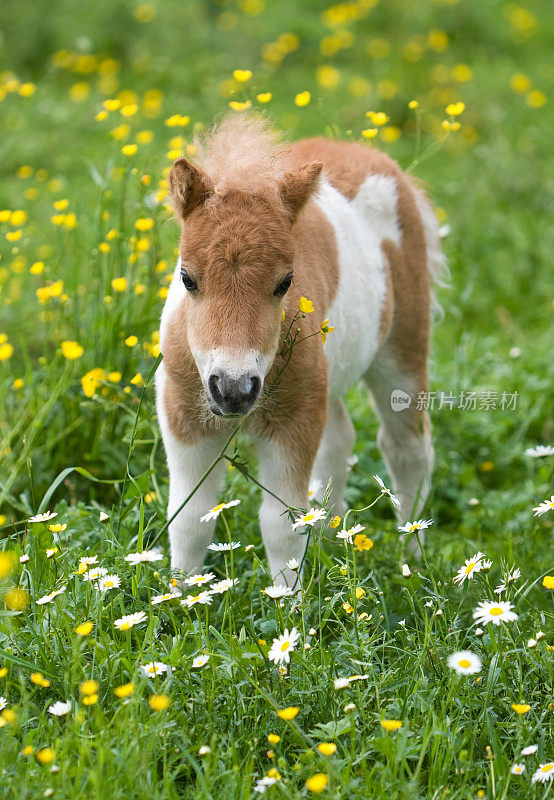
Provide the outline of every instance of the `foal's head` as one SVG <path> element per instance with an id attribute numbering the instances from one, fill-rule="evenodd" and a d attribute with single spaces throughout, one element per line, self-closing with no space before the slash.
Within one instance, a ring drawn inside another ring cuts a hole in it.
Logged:
<path id="1" fill-rule="evenodd" d="M 252 409 L 262 390 L 264 380 L 277 352 L 282 315 L 283 299 L 293 280 L 294 246 L 292 228 L 300 210 L 313 191 L 322 165 L 310 164 L 285 172 L 271 184 L 257 187 L 248 181 L 242 190 L 240 184 L 220 185 L 203 170 L 180 157 L 170 172 L 170 187 L 175 211 L 182 224 L 180 247 L 181 278 L 186 290 L 185 328 L 182 332 L 194 357 L 211 411 L 219 416 L 244 415 Z"/>

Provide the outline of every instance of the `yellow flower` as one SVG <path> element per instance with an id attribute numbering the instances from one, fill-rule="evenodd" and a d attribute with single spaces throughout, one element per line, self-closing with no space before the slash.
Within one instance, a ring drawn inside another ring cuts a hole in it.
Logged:
<path id="1" fill-rule="evenodd" d="M 84 349 L 82 346 L 75 341 L 61 341 L 61 348 L 63 356 L 69 360 L 75 360 L 79 358 L 83 355 Z"/>
<path id="2" fill-rule="evenodd" d="M 277 714 L 281 719 L 286 720 L 291 720 L 295 718 L 299 712 L 299 707 L 288 707 L 283 709 L 277 710 Z"/>
<path id="3" fill-rule="evenodd" d="M 22 231 L 21 230 L 17 230 L 15 231 L 10 231 L 5 234 L 6 239 L 10 242 L 14 242 L 19 240 L 20 239 L 22 235 Z"/>
<path id="4" fill-rule="evenodd" d="M 141 373 L 137 373 L 130 381 L 131 384 L 139 386 L 144 384 L 144 380 Z"/>
<path id="5" fill-rule="evenodd" d="M 27 213 L 23 210 L 16 210 L 11 213 L 10 220 L 10 224 L 14 226 L 18 226 L 22 225 L 26 222 L 27 218 Z"/>
<path id="6" fill-rule="evenodd" d="M 36 295 L 40 302 L 44 303 L 48 299 L 58 297 L 62 294 L 63 290 L 63 280 L 59 280 L 49 285 L 36 290 Z"/>
<path id="7" fill-rule="evenodd" d="M 510 80 L 510 86 L 512 90 L 516 93 L 523 93 L 527 91 L 531 88 L 531 82 L 529 78 L 525 74 L 521 73 L 515 73 Z"/>
<path id="8" fill-rule="evenodd" d="M 97 681 L 90 679 L 83 682 L 80 686 L 80 692 L 85 696 L 97 694 L 99 687 L 99 685 Z"/>
<path id="9" fill-rule="evenodd" d="M 119 686 L 114 689 L 114 692 L 118 698 L 126 698 L 130 696 L 133 692 L 135 687 L 134 683 L 130 682 Z"/>
<path id="10" fill-rule="evenodd" d="M 22 754 L 26 755 L 30 755 L 34 753 L 34 748 L 30 745 L 28 745 L 24 747 L 22 751 Z"/>
<path id="11" fill-rule="evenodd" d="M 64 198 L 64 199 L 57 200 L 53 202 L 53 204 L 54 208 L 58 211 L 62 211 L 68 208 L 69 203 L 68 199 Z"/>
<path id="12" fill-rule="evenodd" d="M 529 107 L 534 108 L 540 108 L 546 104 L 547 100 L 545 93 L 540 90 L 536 89 L 527 94 L 526 99 L 526 103 Z"/>
<path id="13" fill-rule="evenodd" d="M 329 325 L 329 318 L 323 321 L 320 329 L 322 336 L 322 342 L 324 343 L 326 342 L 326 338 L 328 334 L 333 332 L 335 328 Z"/>
<path id="14" fill-rule="evenodd" d="M 353 608 L 351 604 L 348 602 L 346 602 L 342 604 L 343 611 L 344 610 L 347 614 L 351 614 L 353 612 Z"/>
<path id="15" fill-rule="evenodd" d="M 16 721 L 16 716 L 15 712 L 11 709 L 5 708 L 0 717 L 0 728 L 8 724 L 14 725 Z"/>
<path id="16" fill-rule="evenodd" d="M 296 106 L 301 107 L 305 107 L 310 103 L 311 97 L 311 93 L 308 91 L 304 91 L 296 94 L 294 102 Z"/>
<path id="17" fill-rule="evenodd" d="M 165 120 L 165 125 L 169 127 L 184 127 L 189 124 L 190 120 L 190 116 L 184 116 L 176 114 Z"/>
<path id="18" fill-rule="evenodd" d="M 53 524 L 48 526 L 48 527 L 50 531 L 55 533 L 62 532 L 67 529 L 67 524 L 55 523 Z"/>
<path id="19" fill-rule="evenodd" d="M 371 139 L 375 137 L 378 133 L 378 129 L 376 128 L 369 128 L 361 130 L 361 135 L 366 139 Z"/>
<path id="20" fill-rule="evenodd" d="M 30 677 L 31 681 L 36 685 L 41 686 L 45 688 L 50 686 L 50 681 L 44 678 L 41 672 L 31 673 Z"/>
<path id="21" fill-rule="evenodd" d="M 0 551 L 0 579 L 6 577 L 11 573 L 15 566 L 16 561 L 14 555 L 11 551 Z"/>
<path id="22" fill-rule="evenodd" d="M 341 520 L 340 516 L 334 516 L 330 521 L 329 526 L 334 529 L 337 528 L 341 521 Z"/>
<path id="23" fill-rule="evenodd" d="M 328 776 L 323 773 L 316 773 L 306 780 L 305 785 L 309 792 L 318 794 L 324 791 L 328 784 Z"/>
<path id="24" fill-rule="evenodd" d="M 122 116 L 129 117 L 134 116 L 137 112 L 139 106 L 135 103 L 131 103 L 121 107 L 120 112 Z"/>
<path id="25" fill-rule="evenodd" d="M 86 636 L 90 634 L 93 628 L 93 621 L 85 621 L 77 626 L 75 629 L 76 633 L 81 636 Z"/>
<path id="26" fill-rule="evenodd" d="M 458 116 L 462 114 L 465 109 L 465 104 L 460 101 L 459 102 L 450 104 L 446 107 L 446 114 L 450 116 Z"/>
<path id="27" fill-rule="evenodd" d="M 126 277 L 119 277 L 112 279 L 111 284 L 112 288 L 117 292 L 123 292 L 127 289 L 128 283 Z"/>
<path id="28" fill-rule="evenodd" d="M 135 347 L 138 342 L 138 337 L 135 335 L 130 335 L 124 340 L 126 345 L 129 347 Z"/>
<path id="29" fill-rule="evenodd" d="M 392 732 L 397 730 L 402 727 L 402 721 L 398 720 L 393 720 L 383 719 L 380 723 L 383 728 L 388 732 Z"/>
<path id="30" fill-rule="evenodd" d="M 455 132 L 459 130 L 461 126 L 461 122 L 457 121 L 452 122 L 448 120 L 443 120 L 441 124 L 442 128 L 447 131 L 451 131 Z"/>
<path id="31" fill-rule="evenodd" d="M 384 142 L 392 142 L 396 141 L 400 138 L 401 134 L 401 130 L 396 126 L 390 126 L 381 130 L 381 137 Z"/>
<path id="32" fill-rule="evenodd" d="M 272 744 L 276 744 L 280 742 L 281 741 L 281 737 L 279 735 L 275 734 L 269 734 L 267 737 L 268 741 Z"/>
<path id="33" fill-rule="evenodd" d="M 328 65 L 322 65 L 316 69 L 316 79 L 319 85 L 326 89 L 332 90 L 336 88 L 340 82 L 340 74 L 339 70 L 332 66 Z"/>
<path id="34" fill-rule="evenodd" d="M 9 610 L 20 611 L 24 610 L 30 603 L 30 595 L 26 590 L 20 587 L 13 587 L 5 596 L 4 601 L 6 606 Z"/>
<path id="35" fill-rule="evenodd" d="M 4 361 L 10 359 L 13 354 L 14 350 L 13 346 L 9 343 L 0 344 L 0 361 Z"/>
<path id="36" fill-rule="evenodd" d="M 554 575 L 548 575 L 543 578 L 542 584 L 545 588 L 550 589 L 554 589 Z"/>
<path id="37" fill-rule="evenodd" d="M 252 76 L 251 70 L 235 69 L 233 72 L 233 77 L 236 81 L 240 83 L 244 83 L 248 81 Z"/>
<path id="38" fill-rule="evenodd" d="M 312 313 L 314 310 L 313 302 L 302 296 L 299 301 L 298 306 L 299 310 L 304 313 Z"/>
<path id="39" fill-rule="evenodd" d="M 154 5 L 150 3 L 144 3 L 139 5 L 134 9 L 133 14 L 136 20 L 141 24 L 145 24 L 151 21 L 155 18 L 156 14 L 156 9 Z"/>
<path id="40" fill-rule="evenodd" d="M 90 86 L 85 82 L 78 82 L 71 87 L 69 91 L 70 99 L 74 102 L 82 102 L 89 96 L 90 92 Z"/>
<path id="41" fill-rule="evenodd" d="M 230 101 L 229 104 L 230 108 L 238 111 L 247 109 L 251 107 L 251 102 L 252 101 L 248 100 L 243 102 L 235 101 Z"/>
<path id="42" fill-rule="evenodd" d="M 94 394 L 100 381 L 105 378 L 105 371 L 101 368 L 94 368 L 94 369 L 85 374 L 81 379 L 81 383 L 83 391 L 87 397 L 91 398 Z"/>
<path id="43" fill-rule="evenodd" d="M 121 380 L 122 376 L 121 372 L 117 371 L 113 371 L 109 373 L 108 374 L 108 380 L 113 383 L 117 383 Z"/>
<path id="44" fill-rule="evenodd" d="M 136 144 L 126 144 L 121 148 L 121 152 L 126 156 L 132 156 L 136 154 L 138 148 Z"/>
<path id="45" fill-rule="evenodd" d="M 148 701 L 150 708 L 154 711 L 159 712 L 167 709 L 170 704 L 170 699 L 167 695 L 163 694 L 149 696 L 150 697 Z"/>
<path id="46" fill-rule="evenodd" d="M 408 103 L 408 107 L 412 110 L 414 110 L 418 108 L 419 107 L 419 103 L 416 99 L 412 100 Z"/>
<path id="47" fill-rule="evenodd" d="M 136 142 L 139 144 L 148 144 L 153 141 L 154 137 L 154 132 L 150 130 L 142 130 L 137 133 L 136 138 Z M 144 182 L 141 177 L 141 182 L 145 183 Z"/>
<path id="48" fill-rule="evenodd" d="M 354 544 L 357 550 L 361 552 L 365 550 L 370 550 L 373 546 L 373 542 L 364 534 L 357 534 L 354 539 Z"/>
<path id="49" fill-rule="evenodd" d="M 54 760 L 55 756 L 55 752 L 52 748 L 48 747 L 44 747 L 37 751 L 36 756 L 38 761 L 42 764 L 46 764 L 50 763 Z"/>
<path id="50" fill-rule="evenodd" d="M 2 667 L 1 669 L 0 667 L 0 678 L 1 678 L 5 677 L 7 673 L 7 669 L 6 667 Z"/>
<path id="51" fill-rule="evenodd" d="M 325 756 L 329 756 L 335 753 L 337 748 L 336 743 L 331 743 L 323 742 L 319 744 L 318 743 L 317 748 L 321 754 Z"/>
<path id="52" fill-rule="evenodd" d="M 14 380 L 13 385 L 13 390 L 17 390 L 21 389 L 24 385 L 24 380 L 20 378 L 18 378 Z"/>
<path id="53" fill-rule="evenodd" d="M 356 598 L 359 600 L 363 598 L 366 594 L 366 591 L 361 587 L 357 587 L 355 593 Z"/>
<path id="54" fill-rule="evenodd" d="M 88 706 L 96 704 L 98 700 L 98 694 L 93 694 L 85 696 L 84 696 L 82 700 L 83 704 Z"/>
<path id="55" fill-rule="evenodd" d="M 256 95 L 256 100 L 261 103 L 267 103 L 271 101 L 272 97 L 272 93 L 270 92 L 266 92 L 264 93 L 260 93 Z"/>
<path id="56" fill-rule="evenodd" d="M 36 261 L 38 262 L 33 263 L 30 268 L 30 273 L 34 275 L 37 275 L 43 272 L 45 267 L 44 262 L 40 261 Z"/>
<path id="57" fill-rule="evenodd" d="M 108 114 L 106 110 L 100 110 L 95 116 L 95 120 L 98 121 L 104 121 L 108 116 Z"/>
<path id="58" fill-rule="evenodd" d="M 527 704 L 519 704 L 513 703 L 512 702 L 511 707 L 517 714 L 522 715 L 528 712 L 531 708 L 531 706 Z"/>
<path id="59" fill-rule="evenodd" d="M 140 231 L 143 232 L 150 230 L 154 225 L 154 220 L 151 218 L 140 218 L 135 221 L 135 228 Z"/>
<path id="60" fill-rule="evenodd" d="M 377 112 L 373 111 L 366 112 L 366 117 L 370 118 L 373 125 L 378 126 L 383 126 L 388 122 L 390 118 L 386 113 L 381 111 Z"/>

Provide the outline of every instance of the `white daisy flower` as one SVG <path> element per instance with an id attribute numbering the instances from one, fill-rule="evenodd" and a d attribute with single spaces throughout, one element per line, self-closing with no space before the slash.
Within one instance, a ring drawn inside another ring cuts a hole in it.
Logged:
<path id="1" fill-rule="evenodd" d="M 165 673 L 169 670 L 170 672 L 171 667 L 161 662 L 153 661 L 149 663 L 144 665 L 140 665 L 140 668 L 145 676 L 148 677 L 157 676 Z"/>
<path id="2" fill-rule="evenodd" d="M 210 605 L 213 599 L 209 591 L 203 591 L 196 595 L 190 595 L 181 600 L 180 603 L 183 606 L 189 608 L 197 604 Z"/>
<path id="3" fill-rule="evenodd" d="M 400 502 L 396 496 L 392 493 L 390 489 L 388 489 L 380 477 L 374 474 L 374 478 L 379 485 L 381 490 L 381 494 L 387 495 L 390 499 L 392 503 L 397 509 L 400 508 Z"/>
<path id="4" fill-rule="evenodd" d="M 49 548 L 45 550 L 47 558 L 52 558 L 57 552 L 58 554 L 58 548 L 56 547 L 52 547 L 54 548 Z"/>
<path id="5" fill-rule="evenodd" d="M 481 671 L 482 667 L 482 663 L 478 656 L 468 651 L 460 651 L 452 654 L 448 657 L 448 666 L 455 670 L 459 674 L 464 675 L 471 674 L 475 674 Z"/>
<path id="6" fill-rule="evenodd" d="M 290 653 L 294 650 L 300 635 L 296 628 L 292 628 L 289 633 L 287 628 L 280 637 L 273 639 L 272 646 L 268 654 L 268 659 L 276 664 L 289 663 L 290 659 Z"/>
<path id="7" fill-rule="evenodd" d="M 540 640 L 545 637 L 546 634 L 541 630 L 539 630 L 536 635 L 537 642 L 539 640 Z"/>
<path id="8" fill-rule="evenodd" d="M 151 604 L 156 605 L 173 599 L 180 598 L 183 594 L 178 590 L 172 590 L 172 591 L 161 595 L 155 596 L 151 598 Z"/>
<path id="9" fill-rule="evenodd" d="M 37 605 L 42 605 L 50 603 L 56 596 L 66 591 L 67 586 L 63 586 L 58 589 L 38 599 L 36 602 Z"/>
<path id="10" fill-rule="evenodd" d="M 537 507 L 534 507 L 533 511 L 535 512 L 533 516 L 541 516 L 554 508 L 554 495 L 552 495 L 549 500 L 542 501 Z"/>
<path id="11" fill-rule="evenodd" d="M 242 544 L 238 541 L 234 541 L 230 543 L 226 542 L 220 543 L 212 543 L 206 548 L 215 552 L 228 552 L 235 549 L 239 548 Z"/>
<path id="12" fill-rule="evenodd" d="M 195 668 L 200 668 L 205 665 L 208 661 L 210 656 L 206 654 L 202 654 L 202 655 L 195 657 L 192 662 L 192 667 Z"/>
<path id="13" fill-rule="evenodd" d="M 407 579 L 411 577 L 412 573 L 408 564 L 403 564 L 402 567 L 402 576 Z"/>
<path id="14" fill-rule="evenodd" d="M 277 779 L 273 777 L 265 776 L 263 778 L 259 779 L 253 788 L 253 791 L 262 794 L 266 791 L 268 787 L 276 783 Z"/>
<path id="15" fill-rule="evenodd" d="M 532 755 L 536 753 L 538 749 L 538 745 L 534 744 L 535 745 L 529 745 L 522 749 L 521 754 L 523 756 L 528 756 Z"/>
<path id="16" fill-rule="evenodd" d="M 147 617 L 145 612 L 141 611 L 129 615 L 125 615 L 121 618 L 114 621 L 114 626 L 119 630 L 123 631 L 128 630 L 136 625 L 146 621 Z"/>
<path id="17" fill-rule="evenodd" d="M 7 701 L 5 697 L 1 696 L 0 697 L 0 710 L 3 710 L 7 705 Z"/>
<path id="18" fill-rule="evenodd" d="M 104 511 L 100 511 L 99 520 L 100 522 L 104 522 L 108 520 L 109 519 L 109 515 L 105 512 Z"/>
<path id="19" fill-rule="evenodd" d="M 466 560 L 464 565 L 460 567 L 456 575 L 454 576 L 453 581 L 459 585 L 462 585 L 466 579 L 473 579 L 475 573 L 482 571 L 482 559 L 486 556 L 482 553 L 478 552 L 471 558 Z"/>
<path id="20" fill-rule="evenodd" d="M 211 749 L 208 745 L 204 745 L 199 748 L 198 753 L 201 756 L 207 755 L 211 753 Z"/>
<path id="21" fill-rule="evenodd" d="M 294 593 L 291 588 L 283 584 L 277 584 L 275 585 L 266 587 L 266 588 L 261 590 L 263 594 L 264 594 L 272 599 L 281 599 L 281 598 L 290 596 Z"/>
<path id="22" fill-rule="evenodd" d="M 475 629 L 475 635 L 479 637 L 483 635 L 484 634 L 484 630 L 481 628 L 479 627 Z"/>
<path id="23" fill-rule="evenodd" d="M 191 586 L 201 586 L 211 581 L 216 577 L 214 573 L 210 572 L 205 574 L 199 574 L 191 576 L 185 579 L 186 585 Z"/>
<path id="24" fill-rule="evenodd" d="M 286 562 L 286 566 L 292 571 L 296 571 L 299 570 L 300 566 L 299 561 L 295 558 L 291 558 Z"/>
<path id="25" fill-rule="evenodd" d="M 537 646 L 538 643 L 536 639 L 532 638 L 530 638 L 527 643 L 527 647 L 530 649 L 532 649 Z"/>
<path id="26" fill-rule="evenodd" d="M 55 716 L 63 716 L 67 714 L 71 711 L 71 701 L 61 702 L 63 701 L 58 701 L 48 707 L 48 712 Z"/>
<path id="27" fill-rule="evenodd" d="M 103 577 L 107 575 L 108 571 L 105 567 L 98 567 L 89 570 L 83 574 L 83 581 L 88 582 L 98 580 Z"/>
<path id="28" fill-rule="evenodd" d="M 358 534 L 365 530 L 365 527 L 359 524 L 358 524 L 348 530 L 341 530 L 336 534 L 336 538 L 343 540 L 350 544 L 354 543 L 353 542 L 353 537 Z"/>
<path id="29" fill-rule="evenodd" d="M 98 555 L 92 556 L 86 556 L 80 557 L 79 562 L 79 566 L 80 568 L 84 567 L 88 567 L 94 565 L 98 563 Z"/>
<path id="30" fill-rule="evenodd" d="M 494 591 L 499 594 L 506 590 L 508 585 L 516 581 L 521 575 L 519 568 L 515 568 L 510 572 L 506 576 L 503 583 L 498 586 Z"/>
<path id="31" fill-rule="evenodd" d="M 554 762 L 546 762 L 548 763 L 541 764 L 532 777 L 531 782 L 534 783 L 541 782 L 543 783 L 551 781 L 554 777 Z"/>
<path id="32" fill-rule="evenodd" d="M 101 577 L 97 584 L 98 589 L 103 592 L 109 591 L 111 589 L 119 588 L 121 584 L 120 576 L 114 574 Z"/>
<path id="33" fill-rule="evenodd" d="M 46 512 L 30 517 L 28 521 L 31 523 L 41 523 L 46 522 L 58 516 L 58 512 Z"/>
<path id="34" fill-rule="evenodd" d="M 481 569 L 480 571 L 485 573 L 489 572 L 493 565 L 493 561 L 489 559 L 485 559 L 481 561 Z"/>
<path id="35" fill-rule="evenodd" d="M 157 551 L 152 550 L 152 551 L 145 550 L 140 553 L 138 552 L 128 554 L 124 559 L 127 562 L 133 565 L 137 565 L 138 563 L 142 563 L 147 562 L 147 563 L 159 561 L 164 558 L 163 554 Z"/>
<path id="36" fill-rule="evenodd" d="M 222 594 L 224 593 L 240 582 L 237 578 L 233 579 L 227 578 L 213 584 L 210 589 L 211 594 Z"/>
<path id="37" fill-rule="evenodd" d="M 317 502 L 317 496 L 323 488 L 323 482 L 318 479 L 310 482 L 309 486 L 308 495 L 308 499 L 311 501 L 315 499 Z"/>
<path id="38" fill-rule="evenodd" d="M 326 513 L 325 509 L 320 509 L 310 508 L 309 511 L 297 519 L 291 526 L 293 530 L 294 530 L 305 525 L 314 526 L 318 522 L 326 518 Z"/>
<path id="39" fill-rule="evenodd" d="M 525 455 L 529 457 L 538 458 L 554 455 L 554 446 L 550 445 L 538 445 L 533 448 L 529 448 L 525 450 Z"/>
<path id="40" fill-rule="evenodd" d="M 482 601 L 473 612 L 473 618 L 480 624 L 486 624 L 490 622 L 497 626 L 504 622 L 516 621 L 519 617 L 513 610 L 513 605 L 507 601 L 498 601 L 494 602 Z"/>
<path id="41" fill-rule="evenodd" d="M 416 532 L 420 530 L 425 530 L 433 524 L 433 519 L 426 520 L 420 519 L 412 522 L 408 522 L 402 526 L 397 527 L 399 531 L 407 533 L 411 533 Z"/>
<path id="42" fill-rule="evenodd" d="M 216 506 L 204 515 L 200 517 L 200 521 L 205 522 L 216 520 L 220 513 L 224 510 L 235 506 L 240 504 L 241 500 L 233 500 L 226 503 L 222 503 Z"/>
<path id="43" fill-rule="evenodd" d="M 511 768 L 510 771 L 511 773 L 516 775 L 521 774 L 525 771 L 525 765 L 522 763 L 514 763 Z"/>
<path id="44" fill-rule="evenodd" d="M 334 679 L 334 689 L 338 691 L 346 688 L 350 686 L 350 680 L 347 678 L 338 678 Z"/>
<path id="45" fill-rule="evenodd" d="M 19 561 L 20 563 L 24 563 L 28 562 L 30 558 L 29 554 L 22 554 L 24 555 L 20 556 Z"/>

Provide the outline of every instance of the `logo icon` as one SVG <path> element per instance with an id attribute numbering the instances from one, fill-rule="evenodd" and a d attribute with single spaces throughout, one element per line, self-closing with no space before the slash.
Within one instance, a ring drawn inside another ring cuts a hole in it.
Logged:
<path id="1" fill-rule="evenodd" d="M 410 395 L 404 391 L 399 389 L 396 389 L 391 392 L 391 409 L 396 412 L 404 410 L 410 407 L 412 402 L 412 399 Z"/>

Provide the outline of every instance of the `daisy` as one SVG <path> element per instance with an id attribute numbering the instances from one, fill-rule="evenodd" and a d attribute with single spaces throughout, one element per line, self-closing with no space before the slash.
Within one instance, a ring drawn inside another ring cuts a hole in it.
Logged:
<path id="1" fill-rule="evenodd" d="M 126 615 L 119 619 L 115 620 L 114 625 L 117 629 L 125 631 L 138 624 L 147 620 L 145 612 L 141 611 L 128 615 Z"/>
<path id="2" fill-rule="evenodd" d="M 353 542 L 353 537 L 361 532 L 365 530 L 365 527 L 359 524 L 358 524 L 348 530 L 341 530 L 336 534 L 336 538 L 341 539 L 350 544 L 354 543 Z"/>
<path id="3" fill-rule="evenodd" d="M 541 516 L 546 513 L 550 510 L 554 509 L 554 495 L 552 495 L 549 500 L 542 501 L 537 507 L 534 507 L 534 516 Z"/>
<path id="4" fill-rule="evenodd" d="M 235 549 L 239 548 L 242 544 L 238 541 L 234 541 L 230 543 L 212 543 L 206 548 L 215 552 L 228 552 Z"/>
<path id="5" fill-rule="evenodd" d="M 276 778 L 265 776 L 257 781 L 257 782 L 253 789 L 254 792 L 262 794 L 267 790 L 267 787 L 272 785 L 277 782 Z"/>
<path id="6" fill-rule="evenodd" d="M 287 568 L 291 570 L 291 571 L 295 571 L 299 570 L 300 566 L 300 565 L 296 558 L 290 558 L 286 563 Z"/>
<path id="7" fill-rule="evenodd" d="M 481 671 L 482 665 L 479 657 L 469 651 L 461 651 L 451 654 L 448 658 L 448 666 L 455 670 L 459 674 L 475 674 Z"/>
<path id="8" fill-rule="evenodd" d="M 216 577 L 214 573 L 210 572 L 205 574 L 199 574 L 191 576 L 183 581 L 189 586 L 200 586 L 205 584 L 211 581 Z"/>
<path id="9" fill-rule="evenodd" d="M 108 571 L 105 567 L 97 567 L 90 569 L 84 573 L 83 577 L 83 581 L 88 582 L 98 580 L 103 577 L 107 575 Z"/>
<path id="10" fill-rule="evenodd" d="M 66 591 L 66 586 L 62 586 L 62 587 L 40 598 L 36 601 L 37 605 L 43 605 L 49 603 L 58 595 Z"/>
<path id="11" fill-rule="evenodd" d="M 283 584 L 277 584 L 272 586 L 267 587 L 260 591 L 264 594 L 272 599 L 280 599 L 284 597 L 290 596 L 294 593 L 291 588 Z"/>
<path id="12" fill-rule="evenodd" d="M 105 512 L 104 511 L 100 511 L 99 520 L 100 522 L 104 522 L 108 520 L 109 519 L 109 515 Z"/>
<path id="13" fill-rule="evenodd" d="M 541 764 L 532 777 L 531 782 L 533 783 L 540 782 L 544 783 L 550 781 L 554 778 L 554 762 L 548 762 L 544 764 Z"/>
<path id="14" fill-rule="evenodd" d="M 483 624 L 491 622 L 495 625 L 499 625 L 503 622 L 509 622 L 518 620 L 518 616 L 513 610 L 513 605 L 507 601 L 500 601 L 494 602 L 482 601 L 473 612 L 473 617 L 478 623 Z"/>
<path id="15" fill-rule="evenodd" d="M 521 575 L 519 568 L 517 568 L 510 571 L 505 578 L 503 583 L 498 586 L 494 591 L 495 593 L 500 594 L 507 589 L 507 586 L 511 583 L 515 582 Z"/>
<path id="16" fill-rule="evenodd" d="M 154 562 L 162 560 L 164 555 L 157 551 L 153 551 L 143 550 L 142 553 L 137 552 L 128 554 L 124 560 L 129 563 L 133 565 L 137 565 L 138 563 L 149 562 Z"/>
<path id="17" fill-rule="evenodd" d="M 71 701 L 61 702 L 63 701 L 57 701 L 48 708 L 49 713 L 55 716 L 63 716 L 69 713 L 71 709 Z"/>
<path id="18" fill-rule="evenodd" d="M 516 775 L 521 774 L 525 771 L 525 765 L 521 763 L 514 763 L 510 769 L 511 773 Z"/>
<path id="19" fill-rule="evenodd" d="M 318 479 L 310 482 L 309 487 L 308 498 L 310 501 L 315 500 L 317 501 L 317 496 L 323 488 L 323 482 Z"/>
<path id="20" fill-rule="evenodd" d="M 205 665 L 208 661 L 209 659 L 209 655 L 205 654 L 198 656 L 193 659 L 192 666 L 194 668 L 200 668 Z"/>
<path id="21" fill-rule="evenodd" d="M 0 696 L 0 710 L 3 710 L 7 705 L 7 699 L 2 696 Z"/>
<path id="22" fill-rule="evenodd" d="M 30 558 L 29 554 L 24 554 L 19 558 L 19 562 L 23 564 L 24 563 L 28 562 Z"/>
<path id="23" fill-rule="evenodd" d="M 210 590 L 212 594 L 223 594 L 237 584 L 240 580 L 227 578 L 220 581 L 212 585 Z"/>
<path id="24" fill-rule="evenodd" d="M 374 474 L 374 478 L 379 485 L 381 490 L 381 494 L 387 495 L 390 499 L 392 503 L 396 508 L 400 508 L 400 503 L 397 497 L 392 493 L 390 489 L 388 489 L 380 477 Z"/>
<path id="25" fill-rule="evenodd" d="M 31 523 L 42 523 L 54 518 L 59 515 L 57 512 L 47 512 L 30 517 L 28 521 Z"/>
<path id="26" fill-rule="evenodd" d="M 411 533 L 426 529 L 433 524 L 433 519 L 426 520 L 420 519 L 413 522 L 407 522 L 405 525 L 397 527 L 399 531 L 407 533 Z"/>
<path id="27" fill-rule="evenodd" d="M 190 595 L 181 600 L 180 603 L 183 606 L 189 608 L 196 604 L 200 604 L 209 605 L 212 603 L 212 598 L 211 594 L 207 591 L 203 591 L 196 595 Z"/>
<path id="28" fill-rule="evenodd" d="M 151 604 L 156 605 L 173 599 L 180 598 L 182 594 L 179 590 L 172 590 L 171 592 L 156 596 L 151 598 Z"/>
<path id="29" fill-rule="evenodd" d="M 533 448 L 529 448 L 525 450 L 525 455 L 529 457 L 537 458 L 550 456 L 554 454 L 554 446 L 550 445 L 538 445 Z"/>
<path id="30" fill-rule="evenodd" d="M 157 676 L 165 673 L 172 668 L 167 665 L 161 662 L 153 661 L 145 665 L 140 665 L 140 668 L 146 677 Z"/>
<path id="31" fill-rule="evenodd" d="M 92 556 L 84 556 L 79 559 L 79 566 L 80 568 L 83 564 L 86 568 L 87 567 L 98 563 L 98 557 L 99 556 L 96 555 Z"/>
<path id="32" fill-rule="evenodd" d="M 204 745 L 199 748 L 198 753 L 201 756 L 207 755 L 211 753 L 211 749 L 208 745 Z"/>
<path id="33" fill-rule="evenodd" d="M 460 567 L 456 575 L 453 579 L 454 582 L 460 585 L 464 583 L 466 579 L 473 579 L 475 573 L 482 571 L 482 560 L 486 555 L 478 551 L 472 558 L 466 560 L 464 565 Z"/>
<path id="34" fill-rule="evenodd" d="M 296 628 L 292 628 L 290 632 L 287 628 L 280 637 L 274 639 L 270 650 L 268 654 L 268 659 L 276 664 L 286 663 L 288 664 L 290 660 L 290 654 L 294 649 L 299 637 L 299 633 Z"/>
<path id="35" fill-rule="evenodd" d="M 120 578 L 115 574 L 111 575 L 108 575 L 101 577 L 97 584 L 98 589 L 103 592 L 109 591 L 111 589 L 119 588 L 121 584 Z"/>
<path id="36" fill-rule="evenodd" d="M 523 756 L 527 756 L 532 755 L 536 753 L 538 749 L 538 745 L 534 744 L 536 745 L 529 745 L 522 749 L 521 754 Z"/>
<path id="37" fill-rule="evenodd" d="M 212 508 L 209 512 L 204 515 L 200 517 L 200 521 L 207 522 L 214 520 L 216 520 L 220 513 L 224 510 L 235 506 L 240 504 L 241 500 L 233 500 L 226 503 L 222 503 Z"/>
<path id="38" fill-rule="evenodd" d="M 318 522 L 326 518 L 326 511 L 323 509 L 310 508 L 310 510 L 296 520 L 292 525 L 292 529 L 294 530 L 305 525 L 314 526 Z"/>
<path id="39" fill-rule="evenodd" d="M 58 553 L 58 548 L 56 547 L 52 547 L 54 548 L 49 548 L 45 550 L 47 558 L 51 558 L 52 557 L 57 553 Z"/>
<path id="40" fill-rule="evenodd" d="M 350 686 L 350 680 L 347 678 L 337 678 L 335 679 L 334 680 L 334 689 L 338 691 L 342 689 L 347 688 Z"/>
<path id="41" fill-rule="evenodd" d="M 412 573 L 408 564 L 403 564 L 402 567 L 402 576 L 407 579 L 411 577 Z"/>

